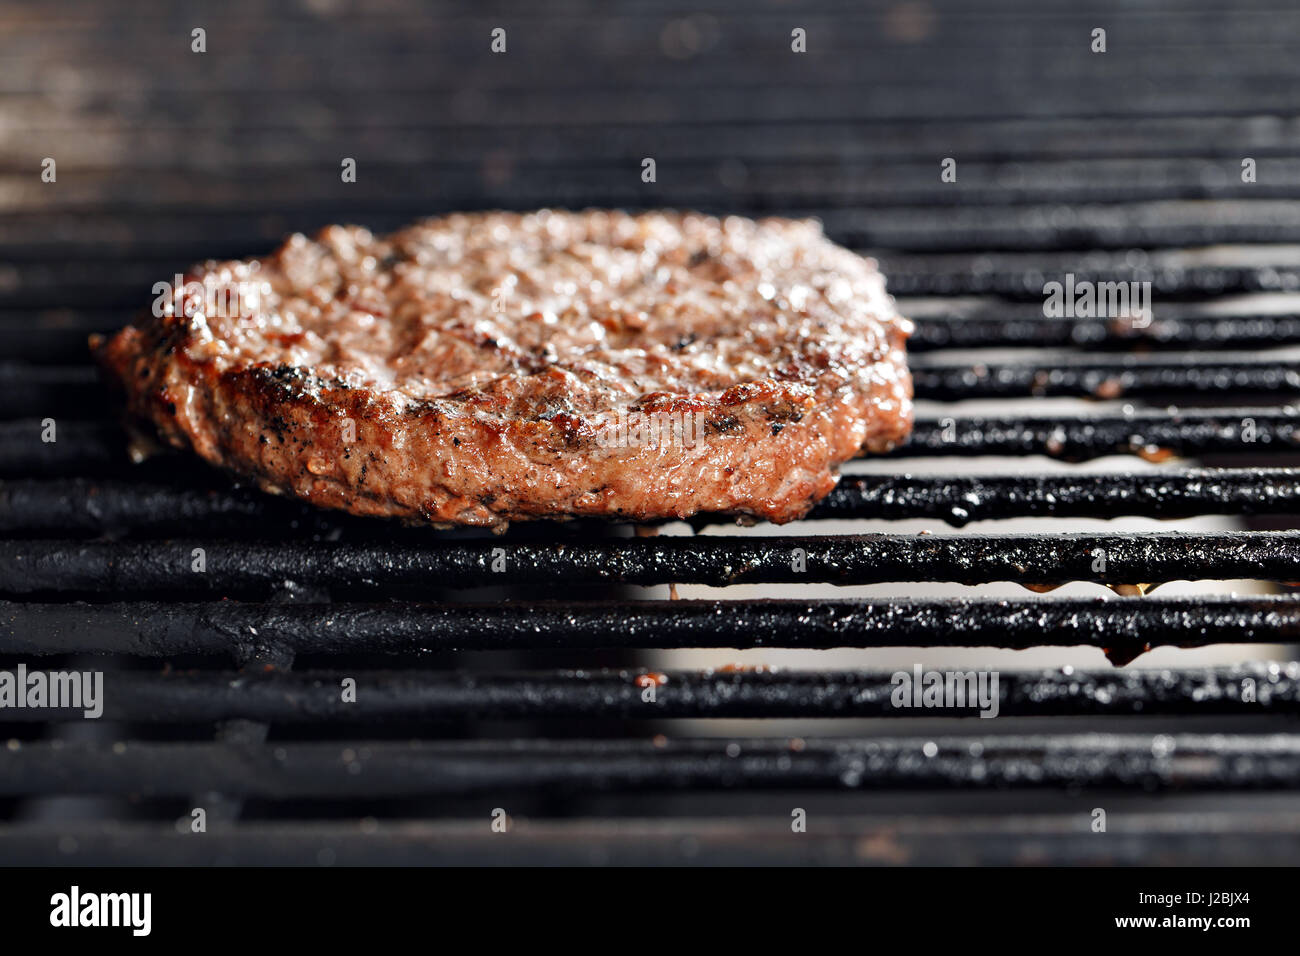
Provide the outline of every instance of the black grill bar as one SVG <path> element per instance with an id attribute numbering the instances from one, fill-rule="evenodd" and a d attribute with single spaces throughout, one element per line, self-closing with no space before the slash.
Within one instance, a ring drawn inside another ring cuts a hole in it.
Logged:
<path id="1" fill-rule="evenodd" d="M 925 365 L 919 360 L 912 363 L 916 397 L 942 401 L 1040 396 L 1078 396 L 1102 398 L 1180 396 L 1191 393 L 1264 396 L 1300 394 L 1300 364 L 1275 361 L 1214 361 L 1212 356 L 1190 355 L 1164 362 L 1126 355 L 1122 360 L 1094 363 L 1076 362 L 1047 365 L 1037 362 L 988 364 Z M 95 369 L 89 366 L 44 366 L 0 362 L 0 388 L 5 396 L 0 411 L 7 418 L 65 415 L 91 419 L 114 409 Z"/>
<path id="2" fill-rule="evenodd" d="M 1284 253 L 1273 264 L 1268 248 L 1258 252 L 1247 264 L 1235 264 L 1228 255 L 1222 262 L 1198 262 L 1194 252 L 1176 249 L 1155 251 L 1147 265 L 1135 266 L 1127 263 L 1128 251 L 1088 254 L 1082 258 L 1077 250 L 1054 253 L 966 253 L 882 256 L 882 269 L 888 277 L 890 292 L 896 296 L 998 296 L 1020 301 L 1043 303 L 1045 283 L 1073 273 L 1076 283 L 1151 282 L 1154 302 L 1190 300 L 1236 293 L 1265 292 L 1291 292 L 1300 287 L 1300 269 L 1292 256 Z"/>
<path id="3" fill-rule="evenodd" d="M 1135 454 L 1161 461 L 1171 455 L 1254 455 L 1300 451 L 1300 414 L 1289 408 L 1252 408 L 1088 416 L 969 418 L 945 417 L 918 419 L 910 441 L 893 453 L 894 457 L 1043 455 L 1067 461 L 1083 461 L 1113 454 Z M 127 436 L 120 426 L 107 421 L 58 420 L 56 442 L 43 442 L 41 419 L 0 422 L 0 477 L 134 473 L 126 457 Z"/>
<path id="4" fill-rule="evenodd" d="M 88 322 L 82 321 L 72 324 L 40 325 L 37 313 L 28 313 L 27 321 L 6 321 L 0 317 L 0 354 L 10 360 L 47 365 L 70 365 L 80 361 L 88 361 L 90 357 L 87 339 L 89 332 L 111 331 L 115 325 L 125 324 L 118 320 L 98 319 Z"/>
<path id="5" fill-rule="evenodd" d="M 1300 364 L 1273 362 L 1217 362 L 1210 356 L 1190 355 L 1159 362 L 1130 355 L 1104 362 L 1071 362 L 1045 366 L 1041 363 L 923 364 L 921 360 L 911 362 L 916 397 L 942 401 L 1023 397 L 1029 395 L 1052 397 L 1066 396 L 1114 399 L 1122 397 L 1143 398 L 1198 393 L 1263 396 L 1300 394 Z"/>
<path id="6" fill-rule="evenodd" d="M 477 604 L 286 604 L 117 602 L 97 605 L 0 602 L 0 653 L 37 656 L 77 653 L 162 657 L 190 653 L 247 659 L 281 650 L 318 654 L 373 652 L 415 655 L 444 650 L 744 648 L 753 647 L 807 648 L 921 646 L 1030 648 L 1040 646 L 1090 646 L 1105 650 L 1113 662 L 1126 663 L 1151 647 L 1300 642 L 1300 598 L 1291 595 L 1244 598 L 1030 599 L 1026 600 L 946 599 L 698 601 L 554 602 Z"/>
<path id="7" fill-rule="evenodd" d="M 377 542 L 320 544 L 306 541 L 232 541 L 200 539 L 138 542 L 14 540 L 0 542 L 0 592 L 19 594 L 42 592 L 253 592 L 288 582 L 349 592 L 376 589 L 425 594 L 442 589 L 493 585 L 690 584 L 825 583 L 856 585 L 911 581 L 944 581 L 969 585 L 1005 581 L 1044 586 L 1085 580 L 1118 585 L 1147 585 L 1186 579 L 1252 579 L 1291 582 L 1300 577 L 1300 531 L 1268 532 L 1173 532 L 1098 534 L 734 536 L 664 537 L 543 543 L 484 540 L 445 543 L 422 547 Z"/>
<path id="8" fill-rule="evenodd" d="M 890 701 L 897 688 L 891 674 L 853 671 L 781 672 L 731 670 L 665 673 L 608 669 L 522 673 L 452 673 L 421 671 L 274 672 L 166 672 L 110 671 L 106 676 L 103 718 L 130 722 L 185 723 L 237 720 L 282 724 L 491 719 L 975 717 L 981 707 L 973 691 L 966 707 L 899 708 Z M 1146 715 L 1155 716 L 1300 714 L 1300 663 L 1252 663 L 1233 667 L 1163 670 L 1001 672 L 998 676 L 998 716 Z M 4 712 L 5 721 L 82 720 L 82 710 L 9 709 Z M 357 679 L 357 700 L 344 703 L 339 690 L 344 676 Z M 653 700 L 645 694 L 654 685 Z"/>
<path id="9" fill-rule="evenodd" d="M 7 418 L 38 417 L 64 415 L 86 418 L 96 417 L 111 410 L 106 389 L 96 368 L 89 364 L 65 366 L 34 365 L 9 361 L 0 361 L 0 387 L 3 397 L 0 407 L 0 414 Z"/>
<path id="10" fill-rule="evenodd" d="M 127 456 L 127 436 L 121 426 L 109 421 L 56 420 L 55 442 L 43 441 L 44 426 L 40 418 L 20 421 L 0 421 L 0 473 L 5 476 L 87 474 L 113 473 L 128 470 L 130 466 Z"/>
<path id="11" fill-rule="evenodd" d="M 1086 812 L 1043 814 L 826 816 L 806 833 L 793 833 L 785 815 L 613 820 L 515 819 L 508 840 L 491 831 L 482 820 L 389 820 L 247 823 L 222 828 L 219 839 L 198 840 L 170 825 L 127 823 L 0 826 L 0 855 L 12 866 L 48 866 L 51 860 L 78 866 L 188 865 L 255 866 L 320 866 L 324 858 L 336 865 L 630 865 L 1040 865 L 1045 861 L 1081 865 L 1204 865 L 1205 859 L 1236 866 L 1295 865 L 1300 814 L 1251 806 L 1237 811 L 1214 810 L 1112 813 L 1104 840 L 1079 825 Z"/>
<path id="12" fill-rule="evenodd" d="M 809 514 L 808 519 L 939 519 L 957 527 L 979 520 L 1042 516 L 1107 518 L 1125 516 L 1180 518 L 1212 514 L 1300 514 L 1300 473 L 1293 469 L 1215 469 L 1131 474 L 948 475 L 848 476 Z M 139 482 L 81 479 L 0 481 L 0 534 L 18 535 L 95 534 L 106 532 L 231 534 L 316 532 L 339 526 L 343 517 L 252 491 L 223 491 Z M 349 530 L 370 529 L 375 536 L 392 534 L 392 524 L 379 522 L 349 523 Z"/>
<path id="13" fill-rule="evenodd" d="M 0 795 L 135 794 L 156 797 L 210 791 L 275 800 L 469 795 L 540 789 L 564 791 L 759 789 L 1016 789 L 1144 787 L 1151 790 L 1300 789 L 1300 735 L 1182 734 L 1127 734 L 1006 735 L 931 739 L 883 736 L 866 739 L 603 740 L 430 742 L 282 743 L 267 747 L 131 742 L 114 745 L 26 743 L 0 751 Z"/>
<path id="14" fill-rule="evenodd" d="M 1024 306 L 1000 306 L 994 314 L 965 317 L 933 316 L 915 319 L 916 331 L 907 344 L 910 354 L 940 349 L 975 349 L 997 347 L 1077 348 L 1090 349 L 1166 348 L 1195 350 L 1214 346 L 1229 349 L 1264 349 L 1300 343 L 1300 314 L 1194 315 L 1152 318 L 1146 327 L 1115 318 L 1053 318 L 1024 311 Z M 899 303 L 905 313 L 907 305 Z"/>
<path id="15" fill-rule="evenodd" d="M 1281 121 L 1263 122 L 1259 113 L 1150 116 L 1110 122 L 1106 140 L 1092 138 L 1096 117 L 1021 116 L 1001 118 L 979 115 L 953 117 L 940 124 L 917 124 L 911 119 L 865 118 L 860 125 L 807 117 L 799 123 L 799 135 L 775 136 L 766 124 L 731 122 L 712 123 L 707 137 L 687 115 L 655 125 L 656 148 L 682 162 L 716 162 L 737 155 L 769 163 L 823 160 L 828 154 L 866 162 L 928 162 L 938 149 L 955 148 L 983 162 L 1097 159 L 1176 158 L 1197 162 L 1224 152 L 1215 146 L 1231 142 L 1248 155 L 1283 159 L 1295 155 L 1295 136 Z M 218 206 L 196 228 L 193 217 L 151 209 L 136 216 L 145 226 L 128 233 L 112 210 L 98 208 L 60 219 L 28 209 L 14 209 L 1 232 L 5 255 L 49 256 L 51 247 L 104 256 L 188 256 L 237 255 L 280 239 L 279 217 L 223 217 Z M 459 126 L 454 137 L 411 137 L 405 124 L 375 126 L 373 141 L 411 164 L 477 165 L 491 149 L 505 148 L 548 164 L 621 163 L 644 134 L 633 125 L 563 123 L 543 130 L 505 123 Z M 175 149 L 132 156 L 132 170 L 175 170 L 186 148 L 196 157 L 222 156 L 222 169 L 240 173 L 264 171 L 269 165 L 303 162 L 288 129 L 280 128 L 238 147 L 229 142 L 226 128 L 189 125 L 171 132 Z M 1139 205 L 1053 206 L 1058 221 L 1039 224 L 1069 232 L 1094 218 L 1134 218 L 1144 212 L 1165 227 L 1189 223 L 1201 208 L 1221 209 L 1219 202 L 1159 203 L 1152 212 Z M 871 64 L 856 64 L 847 75 L 861 77 L 857 70 L 877 68 L 876 78 L 896 79 L 899 67 L 915 64 L 928 50 L 879 47 Z M 356 60 L 356 80 L 375 90 L 376 70 L 391 69 L 408 85 L 411 61 L 382 54 Z M 300 94 L 301 75 L 268 78 L 237 70 L 240 92 L 261 96 L 277 82 Z M 770 83 L 768 68 L 748 54 L 713 64 L 732 82 L 751 70 Z M 1254 74 L 1285 56 L 1285 45 L 1250 44 L 1253 61 L 1243 72 Z M 64 130 L 77 143 L 126 143 L 131 131 Z M 826 223 L 833 231 L 873 219 L 868 211 L 850 206 L 835 210 Z M 334 150 L 349 144 L 348 129 L 313 129 L 313 141 Z M 979 41 L 962 52 L 972 66 L 980 50 L 989 64 L 999 54 Z M 1151 44 L 1149 63 L 1169 64 L 1178 54 Z M 1201 223 L 1213 232 L 1240 220 L 1220 213 Z M 696 86 L 705 76 L 686 72 L 661 79 Z M 822 80 L 844 79 L 844 65 L 827 63 Z M 1259 224 L 1291 221 L 1285 201 L 1279 210 Z M 615 68 L 631 71 L 644 70 L 644 62 L 628 61 Z M 410 209 L 397 213 L 396 226 L 412 217 Z M 576 89 L 578 77 L 567 76 L 568 87 Z M 163 94 L 171 103 L 180 98 L 172 91 Z M 444 197 L 441 206 L 454 205 L 455 197 Z M 1174 240 L 1149 245 L 1188 245 Z M 861 135 L 867 122 L 873 135 Z"/>
<path id="16" fill-rule="evenodd" d="M 1044 316 L 1041 308 L 1026 308 L 1025 304 L 1001 303 L 995 308 L 970 316 L 916 316 L 916 331 L 907 344 L 910 354 L 948 348 L 972 349 L 1011 347 L 1106 349 L 1154 348 L 1195 350 L 1214 346 L 1232 349 L 1265 349 L 1300 343 L 1300 314 L 1241 313 L 1164 315 L 1163 311 L 1144 325 L 1117 318 L 1060 318 Z M 130 317 L 124 314 L 99 312 L 65 314 L 52 321 L 43 320 L 39 312 L 27 312 L 18 317 L 0 315 L 0 354 L 10 359 L 46 365 L 71 364 L 89 361 L 88 334 L 112 332 Z M 951 210 L 935 218 L 950 220 Z M 899 304 L 907 315 L 907 302 Z"/>
<path id="17" fill-rule="evenodd" d="M 1280 410 L 1252 408 L 1211 411 L 1178 411 L 1080 417 L 919 418 L 909 442 L 894 453 L 897 457 L 946 456 L 1000 456 L 1043 455 L 1066 461 L 1081 462 L 1112 454 L 1135 454 L 1158 462 L 1172 456 L 1280 454 L 1300 450 L 1300 418 L 1293 407 Z"/>
<path id="18" fill-rule="evenodd" d="M 846 476 L 808 517 L 823 519 L 883 519 L 934 518 L 958 527 L 979 520 L 1045 516 L 1110 518 L 1124 516 L 1179 518 L 1213 514 L 1297 513 L 1300 509 L 1300 474 L 1294 469 L 1206 469 L 1128 474 L 948 475 Z M 0 487 L 0 528 L 4 528 L 4 490 Z M 58 507 L 47 509 L 47 514 L 59 513 Z"/>
<path id="19" fill-rule="evenodd" d="M 1131 249 L 1222 244 L 1294 243 L 1300 239 L 1300 213 L 1293 195 L 1277 190 L 1266 200 L 1267 185 L 1249 186 L 1255 198 L 1222 198 L 1185 204 L 1152 198 L 1121 206 L 1100 204 L 1071 212 L 1068 222 L 1052 221 L 1062 210 L 1056 205 L 969 202 L 954 206 L 874 205 L 871 209 L 835 207 L 815 202 L 816 194 L 806 193 L 803 202 L 780 202 L 779 213 L 797 217 L 820 216 L 831 239 L 856 250 L 904 250 L 915 253 L 983 253 L 993 247 L 1012 252 L 1077 252 L 1081 249 L 1127 251 Z M 275 225 L 254 223 L 231 207 L 204 211 L 133 209 L 134 233 L 121 234 L 121 213 L 95 210 L 60 211 L 27 209 L 10 212 L 0 227 L 0 257 L 9 262 L 39 261 L 43 255 L 64 254 L 89 261 L 164 258 L 167 264 L 181 265 L 209 258 L 237 258 L 271 250 L 294 228 L 310 233 L 338 219 L 340 212 L 380 233 L 405 226 L 411 219 L 410 205 L 360 203 L 302 205 Z M 111 280 L 97 299 L 91 286 L 80 286 L 62 303 L 80 305 L 79 314 L 117 306 L 110 321 L 82 324 L 93 332 L 120 326 L 151 301 L 134 282 L 123 285 Z M 9 313 L 47 309 L 50 300 L 33 294 L 49 288 L 12 288 L 7 297 Z M 413 199 L 424 213 L 454 212 L 466 208 L 442 195 Z M 734 206 L 714 195 L 701 208 L 723 215 L 736 211 Z M 85 335 L 68 338 L 69 347 L 84 354 Z M 161 262 L 151 272 L 155 280 L 169 267 Z M 624 209 L 644 208 L 644 196 Z M 625 146 L 633 150 L 643 142 L 637 137 Z M 350 141 L 340 138 L 338 148 L 346 148 Z M 952 147 L 947 137 L 938 150 Z M 664 135 L 655 133 L 656 149 Z"/>
<path id="20" fill-rule="evenodd" d="M 242 490 L 205 490 L 179 485 L 150 484 L 146 482 L 78 479 L 0 481 L 0 533 L 13 534 L 57 533 L 69 534 L 126 531 L 141 532 L 188 529 L 192 532 L 231 533 L 274 530 L 288 535 L 296 529 L 317 530 L 328 527 L 332 518 L 343 518 L 336 513 L 324 512 L 273 497 Z M 393 526 L 385 522 L 373 522 L 377 535 L 389 532 Z"/>

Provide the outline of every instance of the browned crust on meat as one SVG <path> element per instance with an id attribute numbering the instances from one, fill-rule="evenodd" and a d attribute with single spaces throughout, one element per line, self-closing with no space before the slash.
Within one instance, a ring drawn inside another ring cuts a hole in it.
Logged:
<path id="1" fill-rule="evenodd" d="M 862 324 L 863 341 L 847 341 L 841 325 L 823 342 L 802 333 L 769 345 L 779 358 L 768 375 L 715 388 L 642 393 L 620 406 L 625 412 L 688 415 L 704 427 L 696 442 L 658 441 L 652 446 L 610 441 L 610 407 L 515 415 L 515 381 L 525 397 L 578 390 L 588 373 L 561 362 L 521 361 L 512 379 L 429 393 L 361 381 L 347 369 L 295 365 L 275 360 L 211 359 L 212 330 L 178 314 L 149 317 L 98 346 L 100 359 L 126 390 L 130 411 L 154 423 L 170 444 L 192 449 L 209 462 L 255 478 L 268 490 L 291 493 L 315 504 L 367 515 L 392 515 L 435 523 L 498 526 L 509 520 L 543 517 L 592 516 L 644 521 L 714 512 L 745 514 L 781 523 L 800 517 L 837 483 L 837 466 L 861 451 L 884 452 L 905 439 L 911 420 L 911 385 L 902 354 L 909 324 L 890 312 Z M 283 250 L 263 261 L 273 268 Z M 743 337 L 744 326 L 728 332 Z"/>

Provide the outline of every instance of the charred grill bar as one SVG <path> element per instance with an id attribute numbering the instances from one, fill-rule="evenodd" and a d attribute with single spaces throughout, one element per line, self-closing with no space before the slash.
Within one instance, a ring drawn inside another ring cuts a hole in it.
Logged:
<path id="1" fill-rule="evenodd" d="M 1024 517 L 1125 517 L 1182 518 L 1200 515 L 1287 515 L 1300 510 L 1300 476 L 1286 468 L 1234 469 L 1174 469 L 1160 474 L 1104 474 L 847 476 L 808 516 L 808 520 L 847 519 L 905 520 L 918 518 L 939 519 L 959 528 L 972 521 Z M 253 492 L 224 489 L 199 489 L 140 481 L 82 479 L 0 480 L 0 531 L 10 534 L 49 535 L 99 534 L 121 528 L 138 537 L 162 533 L 265 534 L 269 528 L 285 535 L 339 531 L 346 522 L 334 515 L 278 501 Z M 392 534 L 394 526 L 350 523 L 347 528 L 358 536 Z"/>
<path id="2" fill-rule="evenodd" d="M 1300 345 L 1300 315 L 1245 313 L 1208 314 L 1181 313 L 1176 304 L 1151 317 L 1147 325 L 1104 318 L 1053 318 L 1043 315 L 1039 304 L 1005 304 L 988 314 L 962 309 L 962 314 L 915 316 L 916 331 L 907 345 L 912 355 L 941 349 L 997 347 L 1082 348 L 1089 350 L 1143 348 L 1167 350 L 1194 350 L 1214 347 L 1236 350 Z M 106 317 L 76 313 L 29 328 L 0 327 L 0 354 L 11 360 L 42 365 L 75 365 L 83 360 L 88 335 L 116 331 L 119 315 Z M 32 369 L 22 374 L 35 379 L 39 375 Z M 10 365 L 9 374 L 16 374 L 20 366 Z"/>
<path id="3" fill-rule="evenodd" d="M 381 670 L 368 674 L 366 694 L 353 703 L 343 702 L 338 690 L 346 673 L 338 671 L 238 673 L 233 671 L 148 673 L 123 671 L 112 674 L 117 719 L 143 723 L 195 723 L 236 719 L 278 724 L 379 724 L 396 721 L 455 721 L 469 716 L 477 719 L 744 718 L 901 718 L 909 713 L 890 701 L 899 686 L 891 674 L 856 671 L 745 671 L 726 668 L 709 672 L 624 670 L 508 672 L 475 674 L 412 670 Z M 1253 664 L 1166 672 L 1130 669 L 1004 673 L 999 678 L 999 716 L 1135 716 L 1294 715 L 1300 712 L 1300 665 Z M 7 719 L 25 722 L 80 719 L 81 711 L 25 708 L 6 715 Z M 967 708 L 941 707 L 930 710 L 931 715 L 965 717 Z M 1254 681 L 1256 700 L 1243 699 L 1244 681 Z M 652 701 L 643 692 L 652 680 L 658 689 Z"/>
<path id="4" fill-rule="evenodd" d="M 748 536 L 668 537 L 541 544 L 487 541 L 438 544 L 428 547 L 378 543 L 228 542 L 200 539 L 157 542 L 0 542 L 0 570 L 11 594 L 66 591 L 117 593 L 216 591 L 231 595 L 267 591 L 285 580 L 338 593 L 379 590 L 408 596 L 441 588 L 469 588 L 494 584 L 494 575 L 508 576 L 511 586 L 704 584 L 709 585 L 830 583 L 843 586 L 916 581 L 944 581 L 970 585 L 1010 580 L 1032 587 L 1082 581 L 1145 587 L 1180 579 L 1253 579 L 1290 583 L 1300 567 L 1300 531 L 1096 534 Z"/>
<path id="5" fill-rule="evenodd" d="M 1216 455 L 1255 456 L 1272 452 L 1284 454 L 1300 450 L 1300 420 L 1291 405 L 1282 408 L 1252 407 L 1209 411 L 1197 410 L 1069 417 L 1035 416 L 918 418 L 910 440 L 894 457 L 930 457 L 954 455 L 1043 455 L 1068 461 L 1082 461 L 1113 454 L 1132 454 L 1159 460 L 1174 456 Z M 141 472 L 129 467 L 120 426 L 106 422 L 71 420 L 57 426 L 57 442 L 42 442 L 43 419 L 0 422 L 0 476 L 19 477 L 36 473 L 54 475 Z M 158 466 L 170 471 L 179 466 L 169 462 Z"/>
<path id="6" fill-rule="evenodd" d="M 911 363 L 917 398 L 944 401 L 997 398 L 1043 397 L 1132 398 L 1177 398 L 1207 392 L 1255 399 L 1276 395 L 1292 397 L 1300 390 L 1300 362 L 1254 361 L 1222 361 L 1211 355 L 1194 353 L 1160 359 L 1113 357 L 1104 362 L 1080 361 L 1074 364 L 1048 366 L 1032 362 L 972 364 L 968 361 L 930 361 L 924 356 Z M 103 389 L 94 368 L 0 364 L 0 385 L 10 417 L 23 417 L 44 414 L 82 415 L 102 404 Z"/>
<path id="7" fill-rule="evenodd" d="M 104 828 L 32 824 L 4 842 L 14 865 L 34 865 L 48 861 L 51 842 L 76 843 L 78 858 L 118 861 L 122 865 L 222 865 L 321 866 L 323 846 L 330 849 L 325 861 L 338 865 L 681 865 L 698 859 L 731 866 L 794 865 L 1041 865 L 1047 859 L 1067 865 L 1123 865 L 1148 856 L 1151 843 L 1158 844 L 1162 862 L 1207 856 L 1237 866 L 1290 866 L 1295 861 L 1289 838 L 1300 825 L 1300 813 L 1258 811 L 1245 829 L 1239 816 L 1208 807 L 1191 811 L 1114 815 L 1107 840 L 1079 830 L 1073 817 L 1045 813 L 1021 814 L 1009 819 L 988 813 L 925 819 L 895 813 L 835 816 L 815 831 L 795 835 L 777 813 L 742 819 L 716 817 L 600 820 L 531 819 L 517 822 L 510 841 L 483 841 L 476 821 L 400 821 L 248 823 L 232 829 L 219 840 L 194 841 L 189 835 L 131 822 Z"/>
<path id="8" fill-rule="evenodd" d="M 491 795 L 543 788 L 557 792 L 710 790 L 740 788 L 789 790 L 1038 789 L 1069 787 L 1181 790 L 1295 790 L 1300 769 L 1300 735 L 1161 735 L 1154 743 L 1151 735 L 1056 734 L 1028 736 L 984 736 L 925 739 L 878 736 L 869 739 L 619 740 L 370 743 L 345 749 L 332 742 L 246 747 L 217 744 L 19 745 L 8 749 L 0 796 L 31 796 L 50 792 L 183 797 L 201 788 L 248 797 L 310 800 Z"/>
<path id="9" fill-rule="evenodd" d="M 437 650 L 497 650 L 593 648 L 776 647 L 808 648 L 915 646 L 955 647 L 988 646 L 1015 648 L 1086 645 L 1105 649 L 1118 661 L 1129 661 L 1150 647 L 1246 643 L 1292 643 L 1300 639 L 1300 595 L 1230 599 L 1072 599 L 1011 601 L 988 599 L 925 600 L 921 599 L 850 600 L 519 602 L 488 604 L 337 603 L 303 604 L 216 602 L 0 603 L 0 652 L 13 654 L 114 653 L 157 657 L 182 654 L 243 655 L 287 649 L 322 654 L 369 652 L 417 654 Z"/>

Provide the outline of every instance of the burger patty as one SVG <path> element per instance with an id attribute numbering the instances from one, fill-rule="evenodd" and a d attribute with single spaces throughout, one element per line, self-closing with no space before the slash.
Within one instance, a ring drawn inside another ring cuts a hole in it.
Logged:
<path id="1" fill-rule="evenodd" d="M 911 425 L 911 385 L 903 347 L 912 325 L 897 314 L 875 264 L 827 241 L 816 222 L 707 217 L 693 213 L 542 212 L 449 215 L 380 238 L 359 227 L 330 226 L 313 239 L 297 234 L 266 259 L 206 263 L 157 297 L 152 314 L 95 346 L 101 360 L 126 391 L 130 411 L 154 424 L 167 441 L 259 482 L 263 488 L 358 514 L 395 516 L 442 525 L 502 526 L 515 518 L 594 516 L 641 521 L 724 512 L 783 522 L 801 517 L 837 483 L 837 466 L 863 451 L 884 452 L 904 440 Z"/>

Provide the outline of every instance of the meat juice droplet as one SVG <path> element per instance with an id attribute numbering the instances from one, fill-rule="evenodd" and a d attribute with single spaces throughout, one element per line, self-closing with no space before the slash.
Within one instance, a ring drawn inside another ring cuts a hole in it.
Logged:
<path id="1" fill-rule="evenodd" d="M 1140 448 L 1137 453 L 1139 457 L 1149 462 L 1157 464 L 1163 463 L 1175 457 L 1177 453 L 1171 449 L 1149 444 Z"/>
<path id="2" fill-rule="evenodd" d="M 1160 584 L 1156 583 L 1116 584 L 1106 584 L 1105 586 L 1117 595 L 1127 597 L 1138 597 L 1147 595 L 1156 589 Z"/>
<path id="3" fill-rule="evenodd" d="M 1125 649 L 1102 647 L 1103 653 L 1112 665 L 1118 667 L 1126 666 L 1142 654 L 1151 651 L 1151 645 L 1148 641 L 1139 649 L 1123 648 Z"/>
<path id="4" fill-rule="evenodd" d="M 1028 583 L 1023 583 L 1022 586 L 1029 591 L 1042 594 L 1051 592 L 1061 587 L 1061 584 L 1050 584 Z"/>
<path id="5" fill-rule="evenodd" d="M 1099 383 L 1094 390 L 1094 396 L 1099 399 L 1106 400 L 1113 400 L 1119 398 L 1124 392 L 1124 387 L 1122 382 L 1116 379 L 1108 379 Z"/>

